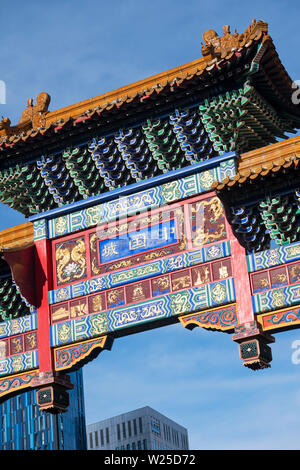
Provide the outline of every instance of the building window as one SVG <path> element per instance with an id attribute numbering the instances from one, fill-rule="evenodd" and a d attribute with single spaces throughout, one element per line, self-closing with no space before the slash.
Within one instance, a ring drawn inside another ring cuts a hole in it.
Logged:
<path id="1" fill-rule="evenodd" d="M 33 417 L 37 417 L 38 415 L 38 405 L 34 405 L 33 408 Z"/>
<path id="2" fill-rule="evenodd" d="M 109 428 L 106 428 L 106 443 L 109 444 Z"/>
<path id="3" fill-rule="evenodd" d="M 130 444 L 127 444 L 126 446 L 126 450 L 130 450 Z"/>
<path id="4" fill-rule="evenodd" d="M 123 422 L 122 425 L 123 439 L 126 439 L 126 433 L 125 422 Z"/>
<path id="5" fill-rule="evenodd" d="M 137 435 L 137 426 L 136 419 L 134 419 L 133 422 L 134 431 L 134 435 Z"/>
<path id="6" fill-rule="evenodd" d="M 97 448 L 99 444 L 98 439 L 98 431 L 95 431 L 95 445 Z"/>
<path id="7" fill-rule="evenodd" d="M 140 418 L 139 416 L 139 430 L 141 434 L 143 433 L 142 420 L 141 416 Z"/>
<path id="8" fill-rule="evenodd" d="M 132 444 L 132 450 L 136 450 L 136 445 L 134 441 Z"/>
<path id="9" fill-rule="evenodd" d="M 120 424 L 117 424 L 117 436 L 118 440 L 122 440 L 121 439 Z"/>
<path id="10" fill-rule="evenodd" d="M 131 437 L 131 421 L 128 421 L 128 436 Z"/>
<path id="11" fill-rule="evenodd" d="M 146 450 L 147 450 L 147 441 L 145 438 L 143 441 L 143 449 Z"/>
<path id="12" fill-rule="evenodd" d="M 92 433 L 89 434 L 90 442 L 90 447 L 92 450 L 93 446 L 93 440 Z"/>
<path id="13" fill-rule="evenodd" d="M 38 432 L 38 422 L 36 418 L 34 421 L 34 432 Z"/>
<path id="14" fill-rule="evenodd" d="M 104 446 L 104 433 L 102 429 L 101 428 L 100 433 L 101 446 Z"/>
<path id="15" fill-rule="evenodd" d="M 39 449 L 39 438 L 38 433 L 35 433 L 34 436 L 34 449 L 37 450 Z"/>
<path id="16" fill-rule="evenodd" d="M 152 417 L 151 420 L 151 429 L 153 433 L 160 436 L 161 435 L 160 422 L 158 419 Z"/>
<path id="17" fill-rule="evenodd" d="M 137 446 L 138 450 L 141 450 L 142 448 L 142 446 L 141 441 L 138 441 Z"/>

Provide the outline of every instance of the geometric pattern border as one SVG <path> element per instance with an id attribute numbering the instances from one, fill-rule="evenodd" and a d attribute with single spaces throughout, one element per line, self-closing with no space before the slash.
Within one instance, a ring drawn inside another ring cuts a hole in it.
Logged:
<path id="1" fill-rule="evenodd" d="M 27 370 L 33 369 L 38 367 L 38 350 L 28 352 L 21 354 L 17 354 L 0 360 L 0 376 L 23 372 Z"/>
<path id="2" fill-rule="evenodd" d="M 10 320 L 5 321 L 0 323 L 0 338 L 4 338 L 18 334 L 28 332 L 37 329 L 37 316 L 35 312 L 33 314 Z"/>
<path id="3" fill-rule="evenodd" d="M 254 313 L 260 313 L 281 308 L 298 303 L 300 303 L 300 283 L 276 289 L 269 290 L 265 292 L 253 295 L 252 297 Z"/>
<path id="4" fill-rule="evenodd" d="M 81 341 L 109 333 L 131 328 L 138 325 L 169 318 L 189 312 L 193 312 L 213 307 L 219 305 L 224 305 L 235 301 L 234 284 L 232 277 L 224 280 L 205 285 L 168 294 L 135 304 L 81 317 L 77 319 L 69 320 L 51 325 L 51 343 L 52 347 L 56 347 L 60 345 Z"/>
<path id="5" fill-rule="evenodd" d="M 251 254 L 247 256 L 248 271 L 252 272 L 260 270 L 290 262 L 295 261 L 300 259 L 300 242 L 296 242 L 291 244 Z"/>

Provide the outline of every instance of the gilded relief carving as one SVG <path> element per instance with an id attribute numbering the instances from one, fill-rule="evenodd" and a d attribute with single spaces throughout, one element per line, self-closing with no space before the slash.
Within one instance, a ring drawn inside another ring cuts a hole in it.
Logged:
<path id="1" fill-rule="evenodd" d="M 217 197 L 212 197 L 211 199 L 203 200 L 191 205 L 192 238 L 193 246 L 198 247 L 208 243 L 210 243 L 216 240 L 223 239 L 226 237 L 225 221 L 223 208 L 220 199 Z"/>
<path id="2" fill-rule="evenodd" d="M 57 321 L 68 317 L 68 310 L 65 306 L 61 306 L 61 307 L 54 309 L 53 308 L 52 317 L 52 321 Z"/>
<path id="3" fill-rule="evenodd" d="M 172 281 L 171 279 L 172 285 L 172 290 L 174 291 L 190 287 L 191 285 L 191 281 L 190 276 L 188 272 L 182 272 L 180 275 L 172 276 Z"/>
<path id="4" fill-rule="evenodd" d="M 103 309 L 102 296 L 101 294 L 97 294 L 99 295 L 92 296 L 91 299 L 91 304 L 90 302 L 92 312 L 97 312 L 102 310 Z"/>
<path id="5" fill-rule="evenodd" d="M 19 337 L 15 338 L 14 337 L 11 341 L 11 349 L 13 354 L 19 353 L 23 351 L 22 339 Z"/>
<path id="6" fill-rule="evenodd" d="M 30 333 L 32 334 L 27 334 L 25 337 L 25 348 L 26 350 L 31 349 L 35 349 L 37 346 L 37 337 L 36 333 Z"/>
<path id="7" fill-rule="evenodd" d="M 87 310 L 87 308 L 85 300 L 81 301 L 76 301 L 71 303 L 70 306 L 70 313 L 72 318 L 80 316 L 85 315 L 88 313 Z"/>
<path id="8" fill-rule="evenodd" d="M 194 283 L 195 286 L 198 286 L 210 282 L 210 273 L 209 268 L 210 267 L 206 266 L 202 268 L 200 268 L 195 270 L 197 274 L 196 275 L 196 279 Z"/>
<path id="9" fill-rule="evenodd" d="M 83 238 L 78 239 L 66 241 L 57 245 L 55 254 L 56 262 L 57 280 L 59 284 L 75 280 L 80 279 L 86 275 L 86 258 L 85 243 Z"/>
<path id="10" fill-rule="evenodd" d="M 291 282 L 296 282 L 300 281 L 300 264 L 296 264 L 290 267 L 289 266 L 289 271 Z"/>

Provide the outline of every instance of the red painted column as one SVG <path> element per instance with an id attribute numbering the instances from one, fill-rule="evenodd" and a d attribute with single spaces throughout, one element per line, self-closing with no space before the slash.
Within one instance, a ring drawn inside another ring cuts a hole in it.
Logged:
<path id="1" fill-rule="evenodd" d="M 250 322 L 254 320 L 254 315 L 253 311 L 250 281 L 247 265 L 246 256 L 246 251 L 242 245 L 239 242 L 233 233 L 229 223 L 227 223 L 227 229 L 228 237 L 230 240 L 232 267 L 235 288 L 237 311 L 238 320 L 239 324 Z"/>
<path id="2" fill-rule="evenodd" d="M 53 358 L 50 341 L 50 317 L 48 295 L 48 291 L 52 289 L 51 249 L 50 242 L 47 238 L 34 241 L 36 250 L 35 255 L 35 273 L 36 285 L 37 307 L 38 348 L 39 354 L 39 372 L 46 372 L 53 371 Z"/>

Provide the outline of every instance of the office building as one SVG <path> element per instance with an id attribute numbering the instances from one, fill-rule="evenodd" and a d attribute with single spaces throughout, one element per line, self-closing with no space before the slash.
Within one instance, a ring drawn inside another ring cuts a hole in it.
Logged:
<path id="1" fill-rule="evenodd" d="M 87 426 L 87 442 L 88 450 L 164 450 L 186 450 L 189 448 L 188 441 L 188 434 L 187 429 L 155 410 L 148 406 L 91 424 Z"/>
<path id="2" fill-rule="evenodd" d="M 86 433 L 84 400 L 82 370 L 77 371 L 69 374 L 74 387 L 70 392 L 69 390 L 70 404 L 67 412 L 56 415 L 41 411 L 36 401 L 36 390 L 24 392 L 3 402 L 0 406 L 0 420 L 1 424 L 0 437 L 0 450 L 86 450 Z"/>

